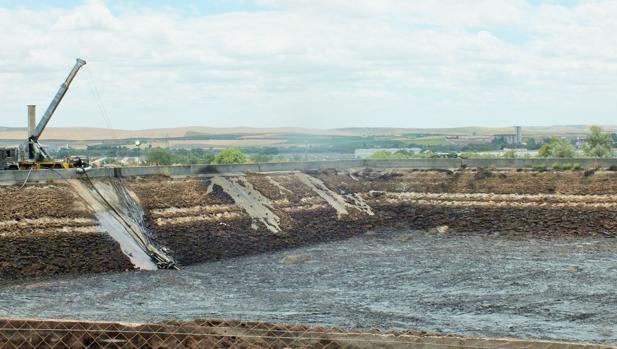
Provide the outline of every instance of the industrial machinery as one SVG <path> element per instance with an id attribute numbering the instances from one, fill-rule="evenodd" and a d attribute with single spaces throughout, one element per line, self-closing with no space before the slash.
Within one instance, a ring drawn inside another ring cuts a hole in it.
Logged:
<path id="1" fill-rule="evenodd" d="M 39 142 L 40 137 L 54 113 L 59 105 L 80 68 L 87 63 L 83 60 L 78 58 L 75 65 L 64 82 L 61 86 L 38 124 L 35 128 L 36 118 L 35 105 L 28 105 L 28 133 L 26 141 L 18 147 L 8 148 L 0 148 L 0 170 L 67 168 L 87 166 L 87 159 L 76 157 L 72 157 L 62 160 L 52 159 Z"/>
<path id="2" fill-rule="evenodd" d="M 15 170 L 19 169 L 18 156 L 18 148 L 0 148 L 0 170 Z"/>

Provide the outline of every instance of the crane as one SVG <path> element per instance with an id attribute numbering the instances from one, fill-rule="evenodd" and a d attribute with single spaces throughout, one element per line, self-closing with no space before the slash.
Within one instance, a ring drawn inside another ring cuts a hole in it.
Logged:
<path id="1" fill-rule="evenodd" d="M 87 61 L 77 58 L 74 66 L 65 81 L 61 85 L 40 121 L 36 127 L 29 136 L 26 142 L 21 147 L 20 152 L 23 156 L 22 163 L 25 159 L 30 162 L 37 163 L 47 162 L 51 160 L 50 157 L 38 141 L 54 113 L 68 90 L 70 85 L 81 67 L 85 65 Z"/>
<path id="2" fill-rule="evenodd" d="M 61 161 L 55 160 L 51 158 L 39 142 L 39 139 L 63 98 L 67 92 L 71 84 L 78 72 L 86 63 L 84 59 L 77 58 L 74 66 L 66 79 L 62 84 L 39 122 L 34 129 L 28 128 L 28 139 L 17 148 L 0 148 L 0 169 L 26 169 L 57 168 L 69 168 L 77 165 L 81 165 L 82 160 L 78 158 Z M 29 124 L 33 125 L 35 121 L 34 108 L 31 114 L 29 108 Z"/>

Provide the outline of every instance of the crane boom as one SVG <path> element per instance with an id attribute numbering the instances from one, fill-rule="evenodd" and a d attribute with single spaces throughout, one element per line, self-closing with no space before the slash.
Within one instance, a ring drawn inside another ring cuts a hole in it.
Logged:
<path id="1" fill-rule="evenodd" d="M 38 140 L 54 113 L 67 91 L 74 78 L 81 67 L 86 64 L 86 61 L 81 59 L 77 58 L 76 63 L 63 84 L 60 87 L 52 101 L 34 130 L 30 136 L 29 134 L 29 140 L 33 142 L 38 142 Z"/>

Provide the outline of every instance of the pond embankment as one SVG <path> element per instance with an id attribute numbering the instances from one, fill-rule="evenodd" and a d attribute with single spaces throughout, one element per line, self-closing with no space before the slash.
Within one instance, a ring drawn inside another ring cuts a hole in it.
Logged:
<path id="1" fill-rule="evenodd" d="M 445 234 L 496 234 L 509 238 L 575 237 L 582 236 L 613 237 L 617 235 L 617 171 L 555 171 L 463 169 L 449 170 L 424 170 L 397 168 L 366 168 L 356 168 L 258 173 L 213 173 L 182 177 L 160 176 L 90 179 L 90 186 L 100 190 L 80 190 L 86 179 L 57 180 L 42 184 L 0 187 L 0 197 L 5 198 L 0 210 L 0 280 L 71 273 L 89 273 L 143 268 L 135 251 L 131 251 L 127 239 L 136 239 L 138 245 L 148 247 L 146 252 L 174 260 L 181 266 L 348 238 L 374 230 L 387 228 L 433 230 Z M 128 233 L 119 237 L 112 224 L 101 219 L 102 215 L 120 223 Z M 101 197 L 112 206 L 98 207 Z"/>

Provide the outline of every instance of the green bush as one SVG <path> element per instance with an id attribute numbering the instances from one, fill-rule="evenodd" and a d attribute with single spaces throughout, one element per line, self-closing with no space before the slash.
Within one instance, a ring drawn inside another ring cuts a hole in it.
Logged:
<path id="1" fill-rule="evenodd" d="M 539 165 L 534 165 L 532 169 L 535 171 L 537 171 L 542 172 L 547 170 L 547 166 L 544 164 L 537 164 Z"/>
<path id="2" fill-rule="evenodd" d="M 414 158 L 415 153 L 404 150 L 400 150 L 395 152 L 391 152 L 383 150 L 373 153 L 370 157 L 370 159 L 375 160 L 401 160 L 410 159 Z"/>
<path id="3" fill-rule="evenodd" d="M 517 158 L 517 155 L 514 150 L 506 150 L 502 155 L 502 157 L 508 159 L 512 159 Z"/>
<path id="4" fill-rule="evenodd" d="M 583 148 L 585 155 L 593 157 L 604 158 L 612 157 L 613 155 L 611 148 L 613 143 L 610 133 L 603 133 L 602 128 L 598 126 L 591 126 L 591 132 L 587 139 L 586 143 Z"/>
<path id="5" fill-rule="evenodd" d="M 146 162 L 150 165 L 154 165 L 158 166 L 163 165 L 170 165 L 174 163 L 174 158 L 171 152 L 167 149 L 158 147 L 151 149 L 148 153 Z"/>
<path id="6" fill-rule="evenodd" d="M 584 152 L 586 156 L 587 155 L 591 157 L 604 158 L 608 158 L 613 156 L 613 154 L 611 148 L 607 146 L 603 145 L 596 145 L 592 147 L 585 146 L 584 148 Z"/>
<path id="7" fill-rule="evenodd" d="M 576 152 L 573 146 L 569 142 L 568 140 L 553 137 L 549 143 L 545 144 L 539 149 L 538 154 L 539 157 L 548 158 L 571 158 L 575 156 Z"/>
<path id="8" fill-rule="evenodd" d="M 246 155 L 238 149 L 225 149 L 217 154 L 212 162 L 214 164 L 231 164 L 246 163 L 248 160 Z"/>

